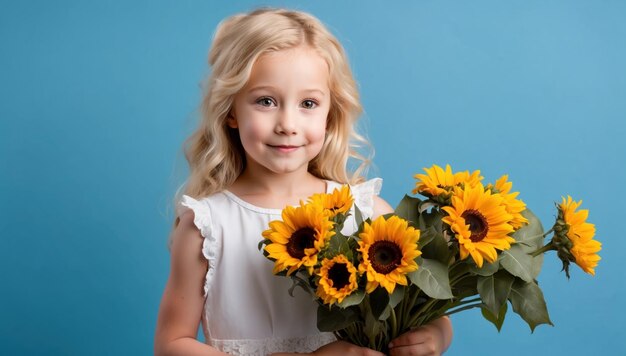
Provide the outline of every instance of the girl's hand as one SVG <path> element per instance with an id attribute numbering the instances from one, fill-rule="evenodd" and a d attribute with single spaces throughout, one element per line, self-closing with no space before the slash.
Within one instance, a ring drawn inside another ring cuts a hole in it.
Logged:
<path id="1" fill-rule="evenodd" d="M 324 355 L 333 356 L 337 355 L 346 356 L 384 356 L 384 354 L 380 352 L 367 348 L 358 346 L 345 341 L 335 341 L 324 346 L 312 353 L 312 355 L 321 356 L 326 356 Z"/>
<path id="2" fill-rule="evenodd" d="M 390 356 L 415 355 L 425 356 L 440 355 L 448 348 L 451 340 L 452 332 L 451 324 L 447 316 L 436 320 L 426 325 L 403 334 L 391 341 L 389 351 Z"/>

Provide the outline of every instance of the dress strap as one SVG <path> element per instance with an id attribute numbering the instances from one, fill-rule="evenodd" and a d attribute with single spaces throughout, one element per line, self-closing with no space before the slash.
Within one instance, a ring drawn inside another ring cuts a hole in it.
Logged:
<path id="1" fill-rule="evenodd" d="M 379 196 L 382 186 L 383 179 L 379 178 L 374 178 L 369 180 L 362 183 L 351 186 L 351 191 L 353 196 L 355 200 L 355 205 L 360 209 L 364 216 L 364 218 L 371 218 L 374 212 L 374 196 Z"/>

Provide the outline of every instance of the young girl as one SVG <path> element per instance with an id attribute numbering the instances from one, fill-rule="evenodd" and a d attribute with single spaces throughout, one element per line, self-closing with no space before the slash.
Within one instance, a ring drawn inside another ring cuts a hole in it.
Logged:
<path id="1" fill-rule="evenodd" d="M 316 327 L 316 305 L 309 295 L 297 289 L 293 298 L 288 294 L 289 280 L 271 275 L 273 265 L 258 249 L 258 243 L 269 222 L 280 218 L 281 209 L 288 205 L 295 205 L 315 193 L 329 192 L 343 184 L 352 183 L 351 190 L 357 204 L 368 218 L 393 211 L 379 196 L 381 179 L 362 182 L 358 173 L 349 176 L 346 167 L 348 157 L 359 158 L 352 149 L 355 141 L 363 140 L 353 129 L 361 109 L 355 83 L 342 47 L 318 20 L 306 13 L 265 9 L 229 18 L 220 25 L 215 35 L 209 59 L 212 70 L 208 91 L 203 102 L 202 123 L 190 139 L 186 153 L 191 173 L 178 208 L 171 248 L 171 271 L 161 303 L 155 340 L 155 353 L 161 355 L 265 355 L 275 353 L 310 353 L 316 355 L 381 355 L 378 352 L 336 340 L 332 334 L 319 332 Z M 392 341 L 390 355 L 423 355 L 440 354 L 449 346 L 452 332 L 449 319 L 441 318 L 423 328 L 407 333 Z M 201 321 L 207 345 L 194 339 Z M 353 219 L 345 226 L 357 227 Z"/>

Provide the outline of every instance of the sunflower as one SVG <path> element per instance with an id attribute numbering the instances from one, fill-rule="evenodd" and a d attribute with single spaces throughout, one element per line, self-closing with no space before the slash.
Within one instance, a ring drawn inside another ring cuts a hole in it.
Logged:
<path id="1" fill-rule="evenodd" d="M 585 209 L 576 211 L 583 201 L 575 202 L 569 195 L 567 199 L 563 197 L 562 203 L 558 205 L 559 216 L 566 228 L 558 229 L 555 225 L 556 235 L 565 235 L 571 242 L 571 247 L 569 251 L 574 258 L 576 263 L 588 274 L 595 275 L 595 268 L 601 258 L 597 253 L 601 250 L 601 243 L 593 238 L 595 234 L 595 225 L 587 222 L 588 210 Z"/>
<path id="2" fill-rule="evenodd" d="M 480 170 L 476 170 L 470 174 L 469 171 L 464 171 L 455 173 L 455 180 L 457 185 L 468 186 L 472 187 L 481 182 L 483 178 L 480 174 Z"/>
<path id="3" fill-rule="evenodd" d="M 407 285 L 406 273 L 417 270 L 418 266 L 415 260 L 421 253 L 418 248 L 417 242 L 420 235 L 420 231 L 408 225 L 407 221 L 396 216 L 392 216 L 387 220 L 381 216 L 371 224 L 364 222 L 363 232 L 359 234 L 360 240 L 358 249 L 363 257 L 359 265 L 360 274 L 367 273 L 366 291 L 371 294 L 380 284 L 391 294 L 395 288 L 396 284 Z"/>
<path id="4" fill-rule="evenodd" d="M 344 185 L 339 189 L 337 188 L 330 194 L 323 193 L 315 194 L 309 198 L 309 203 L 320 205 L 330 213 L 332 218 L 338 214 L 344 214 L 348 212 L 352 206 L 354 200 L 352 196 L 348 185 Z"/>
<path id="5" fill-rule="evenodd" d="M 507 212 L 513 217 L 510 223 L 515 230 L 521 228 L 523 224 L 527 224 L 528 220 L 521 214 L 526 208 L 526 204 L 521 200 L 517 199 L 519 192 L 510 193 L 512 186 L 512 182 L 508 181 L 508 175 L 504 175 L 496 181 L 495 185 L 488 184 L 487 189 L 491 189 L 493 193 L 497 193 L 501 195 L 504 200 Z"/>
<path id="6" fill-rule="evenodd" d="M 478 267 L 482 267 L 484 259 L 493 263 L 497 258 L 497 250 L 506 250 L 510 248 L 510 244 L 516 241 L 508 235 L 513 232 L 513 228 L 509 223 L 513 217 L 507 211 L 502 197 L 498 194 L 494 194 L 489 190 L 485 190 L 482 184 L 478 183 L 475 187 L 466 186 L 465 189 L 457 189 L 452 199 L 452 206 L 447 206 L 442 208 L 448 215 L 441 220 L 449 225 L 454 233 L 459 243 L 461 259 L 465 259 L 470 255 Z"/>
<path id="7" fill-rule="evenodd" d="M 321 268 L 317 274 L 320 277 L 316 294 L 322 299 L 325 304 L 341 303 L 344 299 L 358 289 L 357 276 L 357 270 L 351 262 L 343 255 L 338 255 L 331 259 L 324 259 L 321 264 Z"/>
<path id="8" fill-rule="evenodd" d="M 417 174 L 413 177 L 418 180 L 412 194 L 423 193 L 433 196 L 443 195 L 446 196 L 450 196 L 456 186 L 463 184 L 464 185 L 474 186 L 482 180 L 483 178 L 478 170 L 471 173 L 468 171 L 453 173 L 451 169 L 450 165 L 446 165 L 445 172 L 439 165 L 434 165 L 430 168 L 424 168 L 425 174 Z"/>
<path id="9" fill-rule="evenodd" d="M 268 258 L 275 260 L 275 265 L 273 270 L 275 274 L 288 268 L 287 276 L 291 274 L 302 266 L 306 267 L 310 275 L 313 273 L 313 268 L 317 263 L 318 252 L 322 249 L 334 233 L 333 228 L 333 223 L 320 205 L 314 204 L 302 204 L 297 207 L 288 206 L 282 212 L 282 220 L 276 220 L 269 223 L 269 228 L 261 235 L 272 242 L 265 245 L 265 250 L 268 254 Z"/>

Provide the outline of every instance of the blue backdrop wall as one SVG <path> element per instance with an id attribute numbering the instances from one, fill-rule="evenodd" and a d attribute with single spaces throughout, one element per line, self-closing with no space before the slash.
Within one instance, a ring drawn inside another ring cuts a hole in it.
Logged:
<path id="1" fill-rule="evenodd" d="M 626 354 L 623 316 L 619 318 L 626 282 L 618 262 L 626 244 L 620 230 L 625 178 L 626 65 L 626 3 L 619 1 L 363 1 L 359 2 L 313 1 L 243 1 L 235 3 L 191 1 L 42 1 L 2 2 L 0 13 L 0 238 L 0 347 L 5 354 L 70 355 L 151 354 L 158 305 L 168 272 L 167 236 L 172 219 L 171 200 L 176 187 L 185 179 L 186 164 L 181 152 L 182 141 L 194 128 L 202 81 L 208 73 L 206 58 L 213 31 L 223 17 L 261 5 L 284 6 L 311 12 L 327 24 L 345 45 L 360 86 L 365 112 L 363 123 L 376 149 L 375 168 L 370 174 L 386 179 L 382 196 L 394 205 L 415 185 L 412 176 L 426 166 L 450 163 L 455 170 L 480 169 L 489 182 L 508 172 L 521 197 L 548 225 L 555 215 L 553 203 L 566 193 L 584 201 L 603 247 L 595 278 L 583 273 L 575 266 L 568 282 L 555 258 L 547 258 L 540 280 L 555 327 L 539 326 L 533 334 L 517 314 L 510 313 L 500 334 L 474 310 L 453 316 L 455 336 L 448 354 L 520 355 L 589 354 Z"/>

